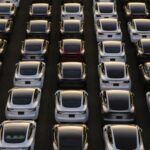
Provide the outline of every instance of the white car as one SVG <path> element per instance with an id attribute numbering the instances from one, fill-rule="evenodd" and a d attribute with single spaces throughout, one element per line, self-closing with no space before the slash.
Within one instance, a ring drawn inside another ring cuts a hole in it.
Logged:
<path id="1" fill-rule="evenodd" d="M 119 41 L 101 41 L 103 42 L 98 43 L 98 57 L 99 63 L 101 63 L 107 61 L 121 61 L 125 62 L 126 60 L 125 48 L 125 44 L 123 42 Z"/>
<path id="2" fill-rule="evenodd" d="M 15 17 L 16 13 L 16 6 L 14 4 L 10 3 L 0 3 L 0 18 L 5 19 L 13 19 Z"/>
<path id="3" fill-rule="evenodd" d="M 131 80 L 129 74 L 128 65 L 127 65 L 123 62 L 105 62 L 101 63 L 98 67 L 99 78 L 100 88 L 102 90 L 117 89 L 130 90 L 131 88 Z"/>
<path id="4" fill-rule="evenodd" d="M 101 18 L 117 18 L 118 17 L 116 9 L 116 4 L 112 2 L 97 2 L 93 7 L 94 21 L 97 22 L 95 21 Z"/>
<path id="5" fill-rule="evenodd" d="M 96 21 L 95 26 L 96 36 L 97 42 L 99 42 L 105 40 L 122 40 L 122 34 L 121 30 L 120 23 L 117 19 L 112 18 L 106 19 L 108 18 L 102 18 L 104 19 L 100 19 Z"/>
<path id="6" fill-rule="evenodd" d="M 22 56 L 22 60 L 45 60 L 45 55 L 47 54 L 49 42 L 47 40 L 43 39 L 25 39 L 22 43 L 22 47 L 21 52 Z"/>
<path id="7" fill-rule="evenodd" d="M 15 4 L 16 7 L 19 7 L 20 3 L 20 0 L 0 0 L 0 3 L 11 3 Z"/>
<path id="8" fill-rule="evenodd" d="M 55 120 L 58 122 L 86 122 L 88 119 L 88 95 L 86 91 L 82 90 L 58 90 L 55 94 Z"/>
<path id="9" fill-rule="evenodd" d="M 37 88 L 14 88 L 9 91 L 9 93 L 8 98 L 5 110 L 5 115 L 7 119 L 17 119 L 15 120 L 22 119 L 30 119 L 34 120 L 38 118 L 40 104 L 41 96 L 41 89 Z"/>
<path id="10" fill-rule="evenodd" d="M 144 147 L 142 137 L 142 130 L 139 126 L 135 125 L 121 124 L 116 124 L 112 125 L 108 124 L 103 127 L 103 133 L 105 145 L 105 150 L 144 150 Z"/>
<path id="11" fill-rule="evenodd" d="M 65 4 L 61 6 L 61 19 L 62 21 L 66 19 L 78 19 L 83 21 L 84 20 L 83 7 L 80 3 L 65 3 Z"/>
<path id="12" fill-rule="evenodd" d="M 0 133 L 1 131 L 0 138 L 0 149 L 3 150 L 34 150 L 35 139 L 36 127 L 36 122 L 32 121 L 16 120 L 12 121 L 5 121 L 1 123 Z"/>
<path id="13" fill-rule="evenodd" d="M 14 77 L 14 86 L 17 87 L 37 87 L 42 88 L 43 86 L 44 79 L 45 69 L 46 66 L 44 62 L 36 61 L 20 61 L 20 62 L 16 64 L 16 69 Z"/>
<path id="14" fill-rule="evenodd" d="M 150 19 L 132 19 L 132 21 L 130 22 L 128 22 L 128 31 L 130 35 L 131 42 L 135 43 L 137 42 L 142 38 L 150 38 Z"/>

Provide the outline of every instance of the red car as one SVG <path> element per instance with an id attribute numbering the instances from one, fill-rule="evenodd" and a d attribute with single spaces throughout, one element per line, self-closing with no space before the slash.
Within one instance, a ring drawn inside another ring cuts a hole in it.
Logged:
<path id="1" fill-rule="evenodd" d="M 62 61 L 84 61 L 84 56 L 85 52 L 84 45 L 84 41 L 80 39 L 64 39 L 60 41 L 60 49 L 59 47 L 60 59 Z"/>

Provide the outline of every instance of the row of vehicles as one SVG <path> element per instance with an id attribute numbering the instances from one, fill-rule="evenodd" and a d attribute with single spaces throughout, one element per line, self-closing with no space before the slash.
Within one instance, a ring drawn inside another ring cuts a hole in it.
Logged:
<path id="1" fill-rule="evenodd" d="M 5 114 L 7 121 L 2 122 L 0 126 L 1 137 L 0 148 L 2 150 L 14 149 L 17 150 L 34 150 L 35 137 L 36 129 L 36 123 L 35 121 L 38 117 L 42 92 L 42 88 L 43 86 L 46 67 L 45 61 L 49 45 L 49 41 L 48 41 L 50 33 L 51 6 L 47 3 L 33 3 L 30 7 L 29 12 L 30 20 L 27 24 L 26 35 L 26 39 L 22 42 L 21 53 L 21 60 L 16 64 L 16 68 L 13 83 L 14 87 L 8 91 L 8 97 L 5 110 Z M 15 3 L 2 2 L 0 5 L 0 15 L 2 10 L 7 10 L 9 5 L 15 7 Z M 10 13 L 11 21 L 14 19 L 15 14 Z M 5 46 L 1 44 L 2 49 Z M 5 16 L 8 17 L 8 14 Z M 4 15 L 4 19 L 6 20 Z"/>
<path id="2" fill-rule="evenodd" d="M 54 131 L 54 137 L 53 146 L 54 150 L 58 150 L 62 149 L 67 150 L 67 149 L 76 150 L 78 149 L 87 150 L 88 146 L 87 137 L 87 127 L 84 123 L 88 121 L 89 110 L 88 109 L 88 94 L 86 91 L 86 74 L 85 53 L 86 51 L 84 45 L 85 44 L 84 39 L 84 32 L 83 28 L 84 18 L 84 7 L 82 3 L 76 2 L 66 2 L 61 5 L 61 16 L 60 31 L 59 58 L 60 62 L 58 64 L 58 86 L 59 90 L 56 91 L 55 96 L 55 119 L 58 124 L 55 125 L 53 129 Z"/>
<path id="3" fill-rule="evenodd" d="M 104 122 L 103 133 L 105 145 L 105 150 L 127 149 L 131 149 L 144 150 L 144 147 L 141 134 L 142 130 L 139 126 L 134 124 L 136 120 L 135 107 L 135 97 L 131 89 L 131 80 L 129 71 L 129 67 L 126 63 L 127 58 L 126 57 L 125 43 L 123 41 L 123 34 L 121 28 L 121 23 L 118 18 L 119 18 L 119 14 L 117 12 L 117 1 L 108 0 L 106 1 L 100 0 L 98 1 L 93 1 L 93 10 L 96 38 L 98 45 L 98 61 L 99 63 L 98 68 L 100 92 L 101 110 L 102 117 Z M 149 14 L 145 3 L 127 2 L 123 4 L 126 17 L 130 19 L 136 15 L 135 12 L 136 8 L 138 10 L 137 14 L 138 16 L 143 15 L 139 12 L 142 11 L 144 6 L 144 10 L 147 17 Z M 142 7 L 141 9 L 138 7 Z"/>

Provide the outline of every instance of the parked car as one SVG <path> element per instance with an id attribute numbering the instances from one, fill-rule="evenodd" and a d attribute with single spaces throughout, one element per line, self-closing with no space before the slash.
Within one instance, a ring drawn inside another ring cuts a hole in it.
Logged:
<path id="1" fill-rule="evenodd" d="M 5 150 L 3 149 L 16 150 L 20 149 L 29 150 L 34 150 L 35 137 L 36 127 L 36 122 L 32 121 L 25 121 L 21 120 L 19 121 L 16 120 L 12 121 L 5 121 L 1 123 L 0 132 L 1 130 L 0 141 L 0 149 Z"/>
<path id="2" fill-rule="evenodd" d="M 37 88 L 14 88 L 10 90 L 9 90 L 8 94 L 8 98 L 5 110 L 5 115 L 7 119 L 30 119 L 34 120 L 38 118 L 40 104 L 41 96 L 41 89 Z"/>
<path id="3" fill-rule="evenodd" d="M 120 26 L 120 22 L 116 19 L 112 18 L 107 19 L 109 18 L 105 18 L 97 20 L 95 26 L 96 36 L 97 42 L 99 42 L 105 40 L 122 40 L 122 34 Z"/>
<path id="4" fill-rule="evenodd" d="M 12 3 L 17 7 L 21 6 L 20 5 L 20 0 L 1 0 L 0 2 L 3 3 Z"/>
<path id="5" fill-rule="evenodd" d="M 116 3 L 112 2 L 97 2 L 94 6 L 93 4 L 93 9 L 94 19 L 95 23 L 98 19 L 105 18 L 118 18 L 116 7 Z"/>
<path id="6" fill-rule="evenodd" d="M 47 54 L 49 42 L 47 40 L 41 39 L 24 39 L 26 40 L 22 42 L 22 47 L 21 52 L 22 56 L 22 60 L 45 60 L 46 54 Z"/>
<path id="7" fill-rule="evenodd" d="M 44 80 L 45 68 L 45 64 L 44 62 L 36 61 L 20 61 L 20 62 L 16 64 L 16 68 L 14 78 L 14 86 L 17 87 L 37 87 L 42 88 Z"/>
<path id="8" fill-rule="evenodd" d="M 58 123 L 61 122 L 68 122 L 66 123 L 73 122 L 83 122 L 83 123 L 87 121 L 88 119 L 88 95 L 86 91 L 82 90 L 58 90 L 55 94 L 55 119 Z"/>
<path id="9" fill-rule="evenodd" d="M 58 63 L 58 71 L 59 87 L 62 88 L 84 88 L 86 85 L 86 65 L 84 63 L 78 62 L 61 62 L 63 63 Z"/>
<path id="10" fill-rule="evenodd" d="M 61 23 L 60 31 L 61 33 L 61 38 L 69 38 L 67 37 L 72 38 L 83 38 L 83 22 L 79 20 L 75 19 L 71 19 L 69 20 L 63 20 Z"/>
<path id="11" fill-rule="evenodd" d="M 126 60 L 125 48 L 125 44 L 123 42 L 119 41 L 101 41 L 103 42 L 98 43 L 98 57 L 99 63 L 101 63 L 107 61 L 121 61 L 125 62 Z"/>
<path id="12" fill-rule="evenodd" d="M 141 132 L 142 134 L 142 130 L 139 126 L 135 125 L 128 125 L 126 124 L 122 125 L 120 124 L 116 125 L 112 125 L 108 124 L 103 127 L 103 132 L 105 145 L 105 149 L 110 150 L 115 150 L 119 149 L 126 150 L 132 149 L 140 150 L 144 150 L 144 146 L 143 144 L 142 137 Z"/>
<path id="13" fill-rule="evenodd" d="M 99 63 L 98 70 L 99 75 L 100 89 L 102 90 L 117 89 L 130 90 L 131 88 L 131 81 L 129 73 L 128 65 L 123 62 L 104 62 L 100 64 Z"/>
<path id="14" fill-rule="evenodd" d="M 150 38 L 143 38 L 139 40 L 136 44 L 137 55 L 139 63 L 147 62 L 150 61 Z"/>
<path id="15" fill-rule="evenodd" d="M 11 20 L 7 19 L 0 19 L 0 38 L 8 39 L 9 36 L 11 32 L 13 23 Z"/>
<path id="16" fill-rule="evenodd" d="M 3 60 L 4 58 L 5 52 L 6 54 L 7 41 L 3 39 L 0 39 L 0 60 Z"/>
<path id="17" fill-rule="evenodd" d="M 47 20 L 30 20 L 27 24 L 27 28 L 26 33 L 27 31 L 27 36 L 30 38 L 49 38 L 49 36 L 51 29 L 51 22 L 50 22 Z"/>
<path id="18" fill-rule="evenodd" d="M 16 14 L 16 8 L 15 4 L 11 3 L 0 3 L 0 18 L 3 19 L 14 19 L 14 18 Z"/>
<path id="19" fill-rule="evenodd" d="M 134 96 L 132 92 L 124 90 L 105 90 L 107 91 L 103 91 L 100 93 L 101 99 L 101 111 L 103 116 L 103 120 L 107 122 L 118 123 L 120 122 L 127 123 L 135 121 L 135 113 L 134 100 Z"/>
<path id="20" fill-rule="evenodd" d="M 85 51 L 84 45 L 84 41 L 80 39 L 64 39 L 60 41 L 60 49 L 59 47 L 60 59 L 62 61 L 84 61 Z"/>
<path id="21" fill-rule="evenodd" d="M 141 79 L 142 79 L 145 86 L 145 87 L 149 89 L 150 87 L 150 62 L 145 62 L 144 64 L 140 64 L 139 67 L 141 75 Z"/>
<path id="22" fill-rule="evenodd" d="M 40 19 L 47 19 L 45 18 L 50 19 L 51 17 L 51 6 L 47 3 L 33 3 L 30 7 L 29 13 L 30 17 L 34 19 L 34 18 L 37 19 L 37 18 Z"/>
<path id="23" fill-rule="evenodd" d="M 132 21 L 130 22 L 128 22 L 128 31 L 130 35 L 131 42 L 135 43 L 137 42 L 142 38 L 150 38 L 150 19 L 132 19 Z"/>
<path id="24" fill-rule="evenodd" d="M 71 19 L 77 19 L 83 21 L 84 19 L 83 6 L 79 3 L 66 3 L 62 5 L 61 8 L 61 21 Z"/>
<path id="25" fill-rule="evenodd" d="M 129 2 L 125 7 L 125 13 L 128 18 L 139 18 L 137 17 L 141 18 L 148 17 L 149 13 L 145 2 Z"/>
<path id="26" fill-rule="evenodd" d="M 65 124 L 58 124 L 56 125 L 55 125 L 53 129 L 54 131 L 54 132 L 53 149 L 55 150 L 59 150 L 61 149 L 66 150 L 70 149 L 68 150 L 78 150 L 76 149 L 83 150 L 87 150 L 88 146 L 87 135 L 87 129 L 86 125 L 81 125 L 83 124 L 78 125 L 78 124 L 73 125 Z"/>

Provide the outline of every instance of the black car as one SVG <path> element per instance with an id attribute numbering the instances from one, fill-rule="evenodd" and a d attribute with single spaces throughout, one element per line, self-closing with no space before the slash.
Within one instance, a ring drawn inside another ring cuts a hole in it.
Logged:
<path id="1" fill-rule="evenodd" d="M 85 88 L 86 86 L 86 65 L 84 63 L 78 62 L 63 62 L 58 64 L 58 77 L 59 81 L 58 83 L 60 88 Z"/>
<path id="2" fill-rule="evenodd" d="M 135 113 L 134 102 L 134 97 L 132 92 L 125 90 L 105 90 L 107 91 L 102 91 L 100 95 L 101 95 L 101 111 L 103 116 L 103 120 L 107 122 L 117 123 L 120 122 L 124 122 L 122 123 L 129 122 L 133 122 L 135 119 Z"/>
<path id="3" fill-rule="evenodd" d="M 3 39 L 0 39 L 0 60 L 3 60 L 4 56 L 6 52 L 7 41 Z"/>
<path id="4" fill-rule="evenodd" d="M 60 125 L 55 125 L 53 129 L 54 131 L 54 132 L 53 149 L 56 150 L 87 150 L 88 146 L 87 137 L 87 128 L 86 126 L 81 124 L 82 125 L 68 125 L 70 124 L 66 125 L 62 124 Z"/>
<path id="5" fill-rule="evenodd" d="M 32 18 L 35 19 L 33 18 L 40 19 L 50 19 L 51 17 L 51 6 L 47 3 L 33 3 L 30 7 L 29 13 L 31 18 Z"/>
<path id="6" fill-rule="evenodd" d="M 136 43 L 137 55 L 139 63 L 147 62 L 150 61 L 150 38 L 143 38 Z"/>
<path id="7" fill-rule="evenodd" d="M 150 87 L 150 62 L 145 62 L 144 64 L 140 64 L 139 67 L 142 78 L 140 79 L 142 79 L 145 86 L 145 87 L 149 89 Z"/>
<path id="8" fill-rule="evenodd" d="M 61 38 L 69 38 L 67 37 L 72 38 L 83 38 L 83 22 L 80 20 L 75 19 L 71 19 L 69 20 L 63 20 L 60 25 L 60 30 L 61 36 L 60 34 Z"/>
<path id="9" fill-rule="evenodd" d="M 137 17 L 141 18 L 148 17 L 149 13 L 147 8 L 146 3 L 142 2 L 129 2 L 125 7 L 125 13 L 127 18 L 139 18 Z"/>
<path id="10" fill-rule="evenodd" d="M 30 20 L 27 24 L 27 28 L 26 33 L 27 31 L 27 37 L 32 38 L 43 38 L 48 39 L 50 37 L 49 33 L 50 35 L 51 27 L 51 22 L 50 22 L 47 20 Z"/>

